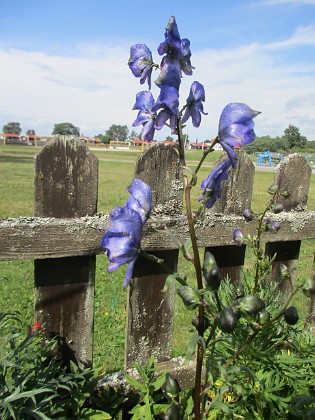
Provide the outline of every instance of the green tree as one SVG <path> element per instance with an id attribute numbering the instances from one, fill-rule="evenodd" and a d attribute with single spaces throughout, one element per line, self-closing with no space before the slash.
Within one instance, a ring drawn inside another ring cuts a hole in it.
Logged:
<path id="1" fill-rule="evenodd" d="M 125 125 L 116 125 L 114 124 L 109 127 L 109 129 L 105 132 L 106 142 L 110 143 L 108 142 L 111 140 L 125 141 L 128 137 L 128 135 L 129 131 L 127 126 Z"/>
<path id="2" fill-rule="evenodd" d="M 169 136 L 167 136 L 166 139 L 166 141 L 173 142 L 178 140 L 176 139 L 175 141 L 173 137 Z"/>
<path id="3" fill-rule="evenodd" d="M 94 136 L 94 137 L 99 139 L 101 143 L 105 143 L 105 136 L 103 134 L 99 133 L 99 134 Z"/>
<path id="4" fill-rule="evenodd" d="M 295 126 L 290 124 L 289 127 L 284 130 L 284 133 L 283 138 L 288 142 L 290 149 L 295 148 L 293 147 L 304 148 L 305 146 L 307 141 L 306 137 L 301 135 L 300 132 L 299 128 L 295 127 Z"/>
<path id="5" fill-rule="evenodd" d="M 68 122 L 66 122 L 62 123 L 54 124 L 54 128 L 52 134 L 53 135 L 59 135 L 57 134 L 64 135 L 69 135 L 80 136 L 80 132 L 79 128 Z"/>
<path id="6" fill-rule="evenodd" d="M 10 122 L 3 126 L 3 132 L 6 133 L 15 134 L 20 135 L 22 130 L 19 122 Z"/>
<path id="7" fill-rule="evenodd" d="M 141 133 L 137 132 L 134 130 L 132 130 L 129 137 L 131 139 L 140 139 L 141 135 Z"/>
<path id="8" fill-rule="evenodd" d="M 29 130 L 27 130 L 26 134 L 29 135 L 35 135 L 35 130 L 31 129 Z"/>

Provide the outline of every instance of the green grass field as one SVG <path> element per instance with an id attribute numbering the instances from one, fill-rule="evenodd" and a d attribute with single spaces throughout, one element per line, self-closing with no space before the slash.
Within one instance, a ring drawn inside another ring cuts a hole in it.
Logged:
<path id="1" fill-rule="evenodd" d="M 105 256 L 97 256 L 97 262 L 95 310 L 94 365 L 105 371 L 114 371 L 123 368 L 123 357 L 127 293 L 123 289 L 124 268 L 110 275 L 106 271 L 107 261 Z M 0 217 L 4 218 L 8 217 L 29 216 L 33 215 L 34 173 L 34 155 L 41 149 L 32 147 L 10 146 L 0 146 Z M 109 212 L 113 207 L 123 204 L 128 196 L 126 188 L 132 179 L 134 171 L 134 161 L 141 152 L 95 150 L 95 154 L 100 159 L 99 166 L 99 194 L 98 211 Z M 10 311 L 17 310 L 21 312 L 26 329 L 33 321 L 33 286 L 34 282 L 33 267 L 33 261 L 22 261 L 13 262 L 0 262 L 0 311 Z M 188 328 L 183 329 L 182 324 L 191 324 L 186 310 L 182 310 L 182 305 L 177 305 L 176 309 L 175 328 L 173 343 L 173 357 L 185 353 L 185 345 L 187 337 L 190 333 Z M 256 212 L 263 208 L 268 199 L 266 191 L 273 181 L 273 172 L 256 172 L 252 206 Z M 303 279 L 309 277 L 311 273 L 315 244 L 314 240 L 302 242 L 298 272 L 299 278 Z M 211 167 L 220 154 L 215 152 L 210 155 L 205 168 L 200 169 L 199 182 L 207 176 Z M 315 210 L 315 176 L 312 175 L 308 209 Z M 187 153 L 187 165 L 193 167 L 201 156 L 202 151 L 193 151 Z M 199 189 L 195 188 L 192 197 L 195 201 L 199 195 Z M 299 303 L 303 307 L 305 303 Z"/>

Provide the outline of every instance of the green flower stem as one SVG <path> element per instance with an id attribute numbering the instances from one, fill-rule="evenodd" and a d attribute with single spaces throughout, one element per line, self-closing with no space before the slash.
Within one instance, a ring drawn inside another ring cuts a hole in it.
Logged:
<path id="1" fill-rule="evenodd" d="M 177 120 L 177 133 L 179 145 L 179 152 L 180 162 L 181 166 L 185 166 L 185 149 L 184 138 L 182 128 L 181 120 L 181 116 L 179 116 Z"/>
<path id="2" fill-rule="evenodd" d="M 255 280 L 253 293 L 255 294 L 257 291 L 259 283 L 260 267 L 260 261 L 258 257 L 262 255 L 261 244 L 261 234 L 263 230 L 262 227 L 263 220 L 266 214 L 270 209 L 274 203 L 277 193 L 275 193 L 268 203 L 264 211 L 260 216 L 259 219 L 259 224 L 257 230 L 257 235 L 255 243 L 255 253 L 257 260 L 256 258 L 255 267 Z"/>
<path id="3" fill-rule="evenodd" d="M 187 211 L 187 215 L 190 237 L 192 242 L 192 246 L 194 259 L 194 264 L 197 282 L 198 290 L 203 289 L 202 278 L 202 272 L 199 253 L 196 236 L 194 222 L 192 214 L 191 203 L 191 199 L 190 195 L 192 186 L 188 182 L 187 177 L 184 177 L 184 186 L 186 207 Z M 198 343 L 197 354 L 196 373 L 195 377 L 194 400 L 194 414 L 196 420 L 200 420 L 201 418 L 200 408 L 201 396 L 201 377 L 202 373 L 203 353 L 203 349 L 201 343 Z M 204 306 L 199 304 L 199 310 L 198 335 L 203 338 L 204 330 L 204 321 L 205 323 L 204 314 Z"/>
<path id="4" fill-rule="evenodd" d="M 174 274 L 174 271 L 169 267 L 165 264 L 164 260 L 153 255 L 147 253 L 141 249 L 139 249 L 139 254 L 146 258 L 147 259 L 159 265 L 164 269 L 166 273 L 170 274 Z"/>

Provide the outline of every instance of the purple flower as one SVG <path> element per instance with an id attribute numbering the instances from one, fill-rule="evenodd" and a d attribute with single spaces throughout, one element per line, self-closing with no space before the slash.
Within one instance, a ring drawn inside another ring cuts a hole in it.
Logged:
<path id="1" fill-rule="evenodd" d="M 178 58 L 182 58 L 182 47 L 181 40 L 175 18 L 174 16 L 171 16 L 165 31 L 165 40 L 159 46 L 157 50 L 160 55 L 166 54 L 173 57 Z"/>
<path id="2" fill-rule="evenodd" d="M 156 113 L 153 112 L 152 109 L 155 103 L 152 93 L 148 91 L 140 91 L 136 96 L 136 102 L 132 110 L 139 110 L 139 112 L 136 119 L 132 125 L 133 127 L 143 125 L 143 129 L 141 134 L 141 138 L 150 141 L 153 139 L 155 131 L 155 126 Z"/>
<path id="3" fill-rule="evenodd" d="M 254 214 L 252 210 L 248 208 L 243 211 L 243 216 L 246 221 L 252 221 L 254 217 Z"/>
<path id="4" fill-rule="evenodd" d="M 181 69 L 180 60 L 176 58 L 166 56 L 162 58 L 161 67 L 161 71 L 159 76 L 155 82 L 156 85 L 161 88 L 163 86 L 171 86 L 179 89 L 181 81 Z"/>
<path id="5" fill-rule="evenodd" d="M 110 263 L 107 269 L 110 274 L 122 265 L 129 264 L 125 275 L 124 283 L 124 287 L 127 287 L 131 279 L 134 266 L 140 246 L 143 224 L 140 215 L 136 211 L 131 208 L 123 207 L 117 207 L 112 210 L 110 216 L 109 225 L 101 240 L 101 247 L 105 250 Z"/>
<path id="6" fill-rule="evenodd" d="M 187 39 L 183 39 L 181 40 L 182 58 L 180 59 L 181 69 L 186 75 L 192 75 L 194 67 L 191 64 L 190 58 L 191 56 L 190 45 L 190 41 Z"/>
<path id="7" fill-rule="evenodd" d="M 187 107 L 184 114 L 182 121 L 183 125 L 188 119 L 190 117 L 192 118 L 192 122 L 194 127 L 199 127 L 201 120 L 201 114 L 208 115 L 203 110 L 203 104 L 201 103 L 205 101 L 205 91 L 203 85 L 196 81 L 194 81 L 191 86 L 189 95 L 186 101 Z"/>
<path id="8" fill-rule="evenodd" d="M 137 178 L 135 178 L 132 182 L 128 188 L 128 192 L 132 195 L 126 202 L 126 207 L 135 210 L 139 214 L 144 224 L 146 220 L 151 211 L 152 197 L 152 192 L 150 186 L 143 181 Z"/>
<path id="9" fill-rule="evenodd" d="M 268 231 L 272 233 L 277 233 L 279 230 L 281 226 L 281 223 L 277 221 L 270 221 L 270 219 L 266 219 L 264 225 L 265 223 L 265 230 Z"/>
<path id="10" fill-rule="evenodd" d="M 128 65 L 132 72 L 135 77 L 140 77 L 140 83 L 143 84 L 147 79 L 148 83 L 149 89 L 151 89 L 151 83 L 152 65 L 153 63 L 152 58 L 152 54 L 148 47 L 144 44 L 137 44 L 132 46 L 130 50 L 130 59 L 129 57 Z"/>
<path id="11" fill-rule="evenodd" d="M 222 147 L 224 148 L 232 162 L 233 167 L 235 167 L 235 160 L 237 160 L 237 156 L 233 148 L 235 146 L 241 146 L 252 143 L 255 139 L 254 124 L 253 120 L 260 112 L 253 110 L 243 103 L 230 103 L 223 109 L 219 123 L 219 141 Z"/>
<path id="12" fill-rule="evenodd" d="M 244 237 L 240 229 L 235 229 L 233 233 L 233 239 L 236 245 L 239 246 L 243 245 L 244 241 Z"/>
<path id="13" fill-rule="evenodd" d="M 169 118 L 170 120 L 170 126 L 174 132 L 175 128 L 176 129 L 178 108 L 179 104 L 179 96 L 178 91 L 175 87 L 165 86 L 161 86 L 160 94 L 152 110 L 154 112 L 160 109 L 162 109 L 157 116 L 155 123 L 155 129 L 161 129 Z"/>
<path id="14" fill-rule="evenodd" d="M 198 200 L 205 202 L 206 207 L 210 208 L 213 206 L 217 199 L 221 197 L 222 189 L 221 182 L 228 179 L 228 171 L 231 165 L 231 162 L 228 158 L 218 165 L 201 184 L 201 188 L 203 191 L 203 195 Z"/>

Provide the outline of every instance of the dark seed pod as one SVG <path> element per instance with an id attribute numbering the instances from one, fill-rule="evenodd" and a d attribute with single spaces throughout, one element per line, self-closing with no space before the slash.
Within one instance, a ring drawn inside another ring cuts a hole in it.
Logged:
<path id="1" fill-rule="evenodd" d="M 253 316 L 257 315 L 259 312 L 265 308 L 265 304 L 264 302 L 259 296 L 255 295 L 248 295 L 238 300 L 238 301 L 241 313 L 246 316 L 246 315 Z"/>
<path id="2" fill-rule="evenodd" d="M 177 380 L 172 377 L 169 373 L 166 374 L 165 389 L 165 394 L 169 397 L 173 398 L 178 396 L 181 390 Z"/>
<path id="3" fill-rule="evenodd" d="M 237 303 L 233 303 L 235 304 L 231 305 L 230 309 L 232 310 L 234 314 L 237 319 L 238 320 L 239 320 L 241 316 L 240 305 Z"/>
<path id="4" fill-rule="evenodd" d="M 196 329 L 198 332 L 199 328 L 199 317 L 197 316 L 192 319 L 192 324 Z M 210 326 L 210 322 L 208 318 L 206 316 L 204 319 L 204 325 L 203 332 L 207 330 L 206 329 Z"/>
<path id="5" fill-rule="evenodd" d="M 303 289 L 302 289 L 305 296 L 310 297 L 314 296 L 315 294 L 315 279 L 308 279 L 304 284 Z"/>
<path id="6" fill-rule="evenodd" d="M 215 266 L 209 270 L 206 274 L 205 277 L 206 287 L 211 291 L 216 291 L 219 289 L 221 281 L 221 277 L 222 278 L 219 270 L 217 266 Z"/>
<path id="7" fill-rule="evenodd" d="M 263 325 L 267 323 L 270 321 L 270 314 L 267 310 L 263 309 L 260 313 L 259 311 L 259 322 L 262 326 Z"/>
<path id="8" fill-rule="evenodd" d="M 284 210 L 284 206 L 280 203 L 276 203 L 273 208 L 273 212 L 276 214 L 277 214 L 283 211 Z"/>
<path id="9" fill-rule="evenodd" d="M 298 322 L 299 318 L 297 310 L 295 306 L 289 306 L 284 312 L 284 317 L 286 322 L 290 325 L 294 325 Z"/>
<path id="10" fill-rule="evenodd" d="M 186 307 L 190 310 L 194 309 L 199 305 L 200 301 L 200 297 L 197 291 L 191 287 L 189 286 L 182 286 L 178 289 L 178 293 Z"/>
<path id="11" fill-rule="evenodd" d="M 233 332 L 236 327 L 238 319 L 237 317 L 231 308 L 224 308 L 219 314 L 217 319 L 218 323 L 218 326 L 223 332 L 228 333 Z"/>

